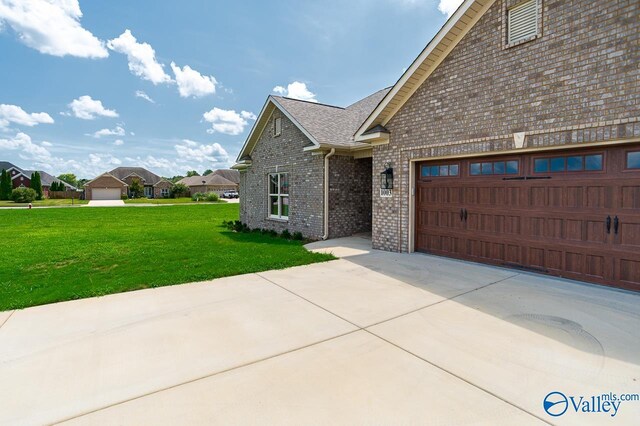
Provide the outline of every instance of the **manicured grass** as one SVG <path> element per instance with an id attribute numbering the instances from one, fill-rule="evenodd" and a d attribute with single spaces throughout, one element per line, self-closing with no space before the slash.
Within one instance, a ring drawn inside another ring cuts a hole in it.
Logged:
<path id="1" fill-rule="evenodd" d="M 311 253 L 305 250 L 302 243 L 255 233 L 238 234 L 228 231 L 221 225 L 222 221 L 238 219 L 239 204 L 198 205 L 128 208 L 85 208 L 14 210 L 0 210 L 0 239 L 2 246 L 0 253 L 0 311 L 37 305 L 146 288 L 176 284 L 313 263 L 333 259 L 331 255 Z"/>
<path id="2" fill-rule="evenodd" d="M 46 199 L 44 200 L 37 200 L 32 203 L 32 207 L 53 206 L 63 206 L 72 205 L 72 199 Z M 16 203 L 12 201 L 0 201 L 0 207 L 23 207 L 27 209 L 28 203 Z M 73 201 L 73 205 L 86 204 L 88 203 L 88 201 L 75 199 Z"/>
<path id="3" fill-rule="evenodd" d="M 194 201 L 190 198 L 169 198 L 149 199 L 145 198 L 135 199 L 131 199 L 125 200 L 125 204 L 211 204 L 216 202 L 208 202 L 203 200 L 198 202 Z"/>

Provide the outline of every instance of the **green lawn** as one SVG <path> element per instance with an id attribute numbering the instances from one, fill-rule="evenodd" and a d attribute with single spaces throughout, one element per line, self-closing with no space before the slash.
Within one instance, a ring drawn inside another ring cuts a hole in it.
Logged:
<path id="1" fill-rule="evenodd" d="M 131 199 L 125 200 L 125 204 L 183 204 L 187 203 L 200 204 L 210 204 L 213 202 L 208 202 L 203 200 L 198 202 L 194 201 L 190 198 L 185 197 L 186 198 L 169 198 L 147 199 L 148 198 Z"/>
<path id="2" fill-rule="evenodd" d="M 72 205 L 72 200 L 74 205 L 85 204 L 89 201 L 74 199 L 75 200 L 67 199 L 46 199 L 44 200 L 37 200 L 32 203 L 33 207 L 52 206 L 61 206 Z M 27 209 L 28 203 L 16 203 L 12 201 L 0 201 L 0 207 L 23 207 Z"/>
<path id="3" fill-rule="evenodd" d="M 254 233 L 240 234 L 228 231 L 220 225 L 223 220 L 232 220 L 238 217 L 239 204 L 198 205 L 130 208 L 99 208 L 15 210 L 0 210 L 0 239 L 2 246 L 0 253 L 0 311 L 132 290 L 190 282 L 331 260 L 333 256 L 307 252 L 301 243 Z"/>

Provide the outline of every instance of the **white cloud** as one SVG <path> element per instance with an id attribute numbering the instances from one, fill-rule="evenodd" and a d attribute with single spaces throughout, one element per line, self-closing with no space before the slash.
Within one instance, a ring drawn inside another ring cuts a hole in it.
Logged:
<path id="1" fill-rule="evenodd" d="M 118 166 L 122 164 L 122 161 L 110 154 L 105 154 L 93 153 L 89 155 L 89 163 L 94 166 L 98 166 L 101 168 L 109 169 L 114 166 Z"/>
<path id="2" fill-rule="evenodd" d="M 84 95 L 74 100 L 68 105 L 75 117 L 86 120 L 92 120 L 99 116 L 114 118 L 119 116 L 115 110 L 111 110 L 104 108 L 101 101 L 98 100 L 94 100 L 89 96 Z M 65 115 L 72 115 L 69 113 L 62 113 Z"/>
<path id="3" fill-rule="evenodd" d="M 454 13 L 463 2 L 465 0 L 440 0 L 438 6 L 438 10 L 449 17 Z"/>
<path id="4" fill-rule="evenodd" d="M 135 92 L 135 95 L 136 97 L 144 99 L 151 103 L 155 103 L 155 101 L 143 91 L 139 90 Z"/>
<path id="5" fill-rule="evenodd" d="M 43 141 L 42 143 L 41 141 L 41 145 L 46 147 L 50 147 L 54 145 L 53 144 L 47 141 Z"/>
<path id="6" fill-rule="evenodd" d="M 132 32 L 128 29 L 117 38 L 108 41 L 107 45 L 109 49 L 127 55 L 129 69 L 133 74 L 151 82 L 155 85 L 163 83 L 170 83 L 173 81 L 168 74 L 164 72 L 163 64 L 158 63 L 155 56 L 155 51 L 151 45 L 147 43 L 138 43 L 136 39 L 131 33 Z"/>
<path id="7" fill-rule="evenodd" d="M 255 120 L 256 116 L 253 113 L 245 111 L 238 113 L 234 110 L 223 110 L 216 107 L 209 111 L 203 114 L 203 118 L 213 126 L 206 131 L 209 133 L 214 133 L 216 132 L 231 135 L 237 135 L 242 133 L 248 124 L 248 120 Z"/>
<path id="8" fill-rule="evenodd" d="M 215 143 L 208 145 L 202 144 L 186 139 L 180 144 L 174 146 L 178 156 L 178 161 L 185 162 L 212 163 L 215 164 L 224 163 L 228 163 L 229 159 L 228 153 L 226 151 L 219 143 Z"/>
<path id="9" fill-rule="evenodd" d="M 31 127 L 41 123 L 50 124 L 55 122 L 50 115 L 44 112 L 36 113 L 26 113 L 21 107 L 14 105 L 0 104 L 0 128 L 7 127 L 11 123 L 27 126 Z"/>
<path id="10" fill-rule="evenodd" d="M 30 136 L 24 133 L 20 132 L 13 138 L 5 139 L 0 138 L 0 149 L 5 150 L 19 151 L 20 158 L 26 160 L 43 161 L 48 160 L 52 157 L 46 147 L 37 144 L 33 142 Z"/>
<path id="11" fill-rule="evenodd" d="M 186 171 L 195 169 L 196 166 L 192 164 L 187 164 L 183 163 L 179 164 L 174 160 L 170 160 L 165 158 L 160 158 L 149 155 L 146 157 L 125 157 L 125 161 L 130 164 L 146 168 L 161 175 L 166 176 L 184 175 Z"/>
<path id="12" fill-rule="evenodd" d="M 201 97 L 212 94 L 215 94 L 217 81 L 213 76 L 203 76 L 198 71 L 194 70 L 187 65 L 185 65 L 182 69 L 173 62 L 170 64 L 175 76 L 179 91 L 181 97 Z"/>
<path id="13" fill-rule="evenodd" d="M 115 140 L 113 144 L 116 146 L 120 146 L 124 145 L 124 141 L 122 139 L 119 139 Z"/>
<path id="14" fill-rule="evenodd" d="M 274 87 L 273 92 L 285 97 L 307 101 L 312 102 L 317 102 L 316 95 L 310 91 L 307 87 L 305 83 L 295 81 L 290 83 L 286 88 L 282 86 L 278 86 Z"/>
<path id="15" fill-rule="evenodd" d="M 125 131 L 121 126 L 116 126 L 116 128 L 112 129 L 107 129 L 107 128 L 96 131 L 92 136 L 95 138 L 99 138 L 105 136 L 124 136 L 126 132 Z"/>
<path id="16" fill-rule="evenodd" d="M 87 58 L 104 58 L 109 56 L 103 42 L 81 26 L 80 21 L 82 14 L 78 0 L 1 0 L 0 5 L 0 23 L 5 22 L 17 33 L 22 43 L 42 53 L 57 56 L 73 56 Z"/>

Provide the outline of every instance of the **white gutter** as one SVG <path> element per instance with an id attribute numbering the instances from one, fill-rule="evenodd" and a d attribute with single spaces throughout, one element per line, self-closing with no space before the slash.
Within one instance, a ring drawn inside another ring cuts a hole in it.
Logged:
<path id="1" fill-rule="evenodd" d="M 322 236 L 322 240 L 327 240 L 329 233 L 329 170 L 329 158 L 335 154 L 336 149 L 332 148 L 328 154 L 324 158 L 324 218 L 324 235 Z"/>

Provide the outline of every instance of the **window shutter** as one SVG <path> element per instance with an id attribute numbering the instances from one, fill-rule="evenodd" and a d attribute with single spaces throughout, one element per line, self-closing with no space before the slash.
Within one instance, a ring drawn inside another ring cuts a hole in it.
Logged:
<path id="1" fill-rule="evenodd" d="M 513 8 L 508 11 L 508 44 L 512 44 L 536 35 L 538 32 L 538 0 L 530 0 Z"/>

